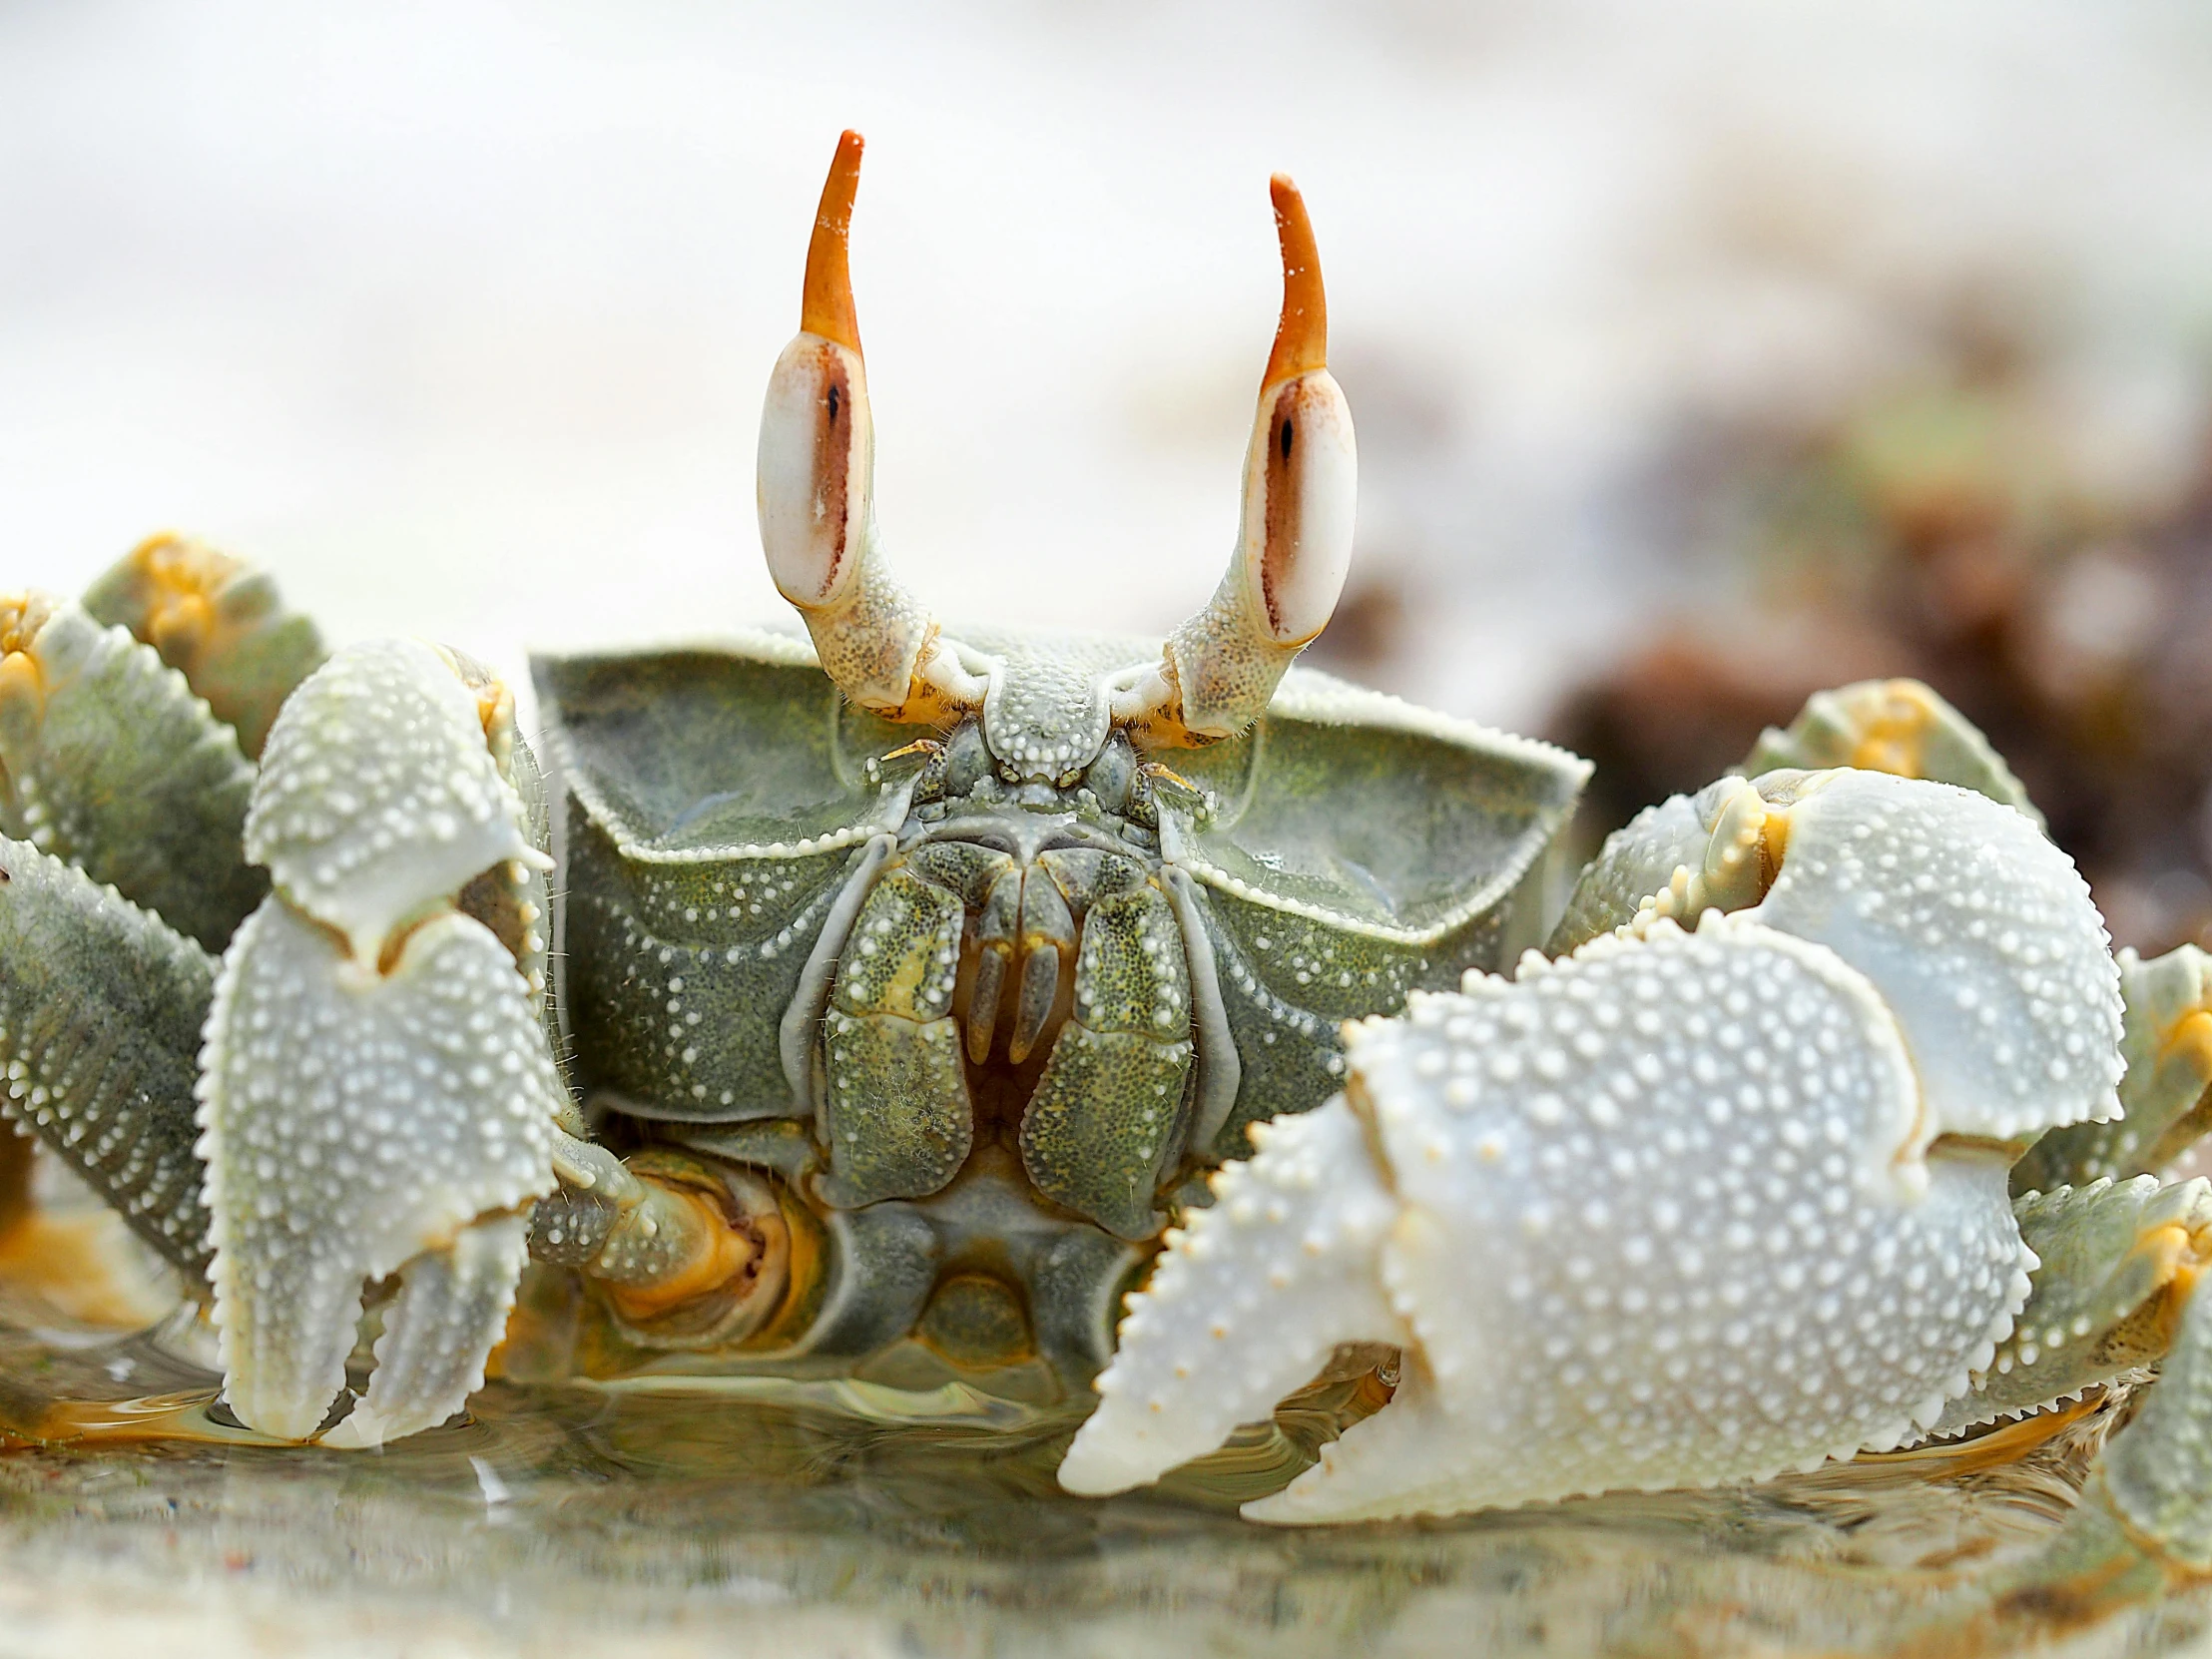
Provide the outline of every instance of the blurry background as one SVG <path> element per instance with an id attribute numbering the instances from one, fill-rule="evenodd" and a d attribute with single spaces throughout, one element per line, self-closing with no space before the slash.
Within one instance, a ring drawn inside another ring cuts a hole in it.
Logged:
<path id="1" fill-rule="evenodd" d="M 1552 3 L 1164 4 L 523 5 L 0 4 L 0 522 L 11 583 L 76 587 L 153 529 L 182 527 L 263 563 L 340 639 L 400 629 L 448 637 L 518 673 L 526 646 L 691 636 L 778 610 L 754 540 L 751 475 L 760 390 L 795 321 L 805 235 L 837 129 L 869 137 L 853 262 L 880 441 L 880 518 L 902 570 L 949 615 L 1160 631 L 1205 599 L 1231 547 L 1238 470 L 1278 294 L 1266 175 L 1292 171 L 1312 205 L 1330 282 L 1334 362 L 1362 423 L 1360 564 L 1325 652 L 1335 666 L 1467 717 L 1562 737 L 1602 763 L 1589 827 L 1722 769 L 1818 683 L 1918 672 L 1987 725 L 2090 873 L 2120 940 L 2159 948 L 2212 924 L 2212 14 L 2187 3 Z"/>

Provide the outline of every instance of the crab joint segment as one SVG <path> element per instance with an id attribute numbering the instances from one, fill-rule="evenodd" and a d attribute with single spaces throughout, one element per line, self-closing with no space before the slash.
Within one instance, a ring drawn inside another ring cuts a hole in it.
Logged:
<path id="1" fill-rule="evenodd" d="M 2125 1117 L 2077 1125 L 2042 1137 L 2014 1168 L 2014 1191 L 2085 1185 L 2106 1178 L 2122 1179 L 2162 1171 L 2189 1150 L 2212 1122 L 2212 956 L 2188 943 L 2146 962 L 2127 949 L 2117 957 L 2126 1016 L 2121 1048 L 2128 1066 L 2119 1089 Z"/>
<path id="2" fill-rule="evenodd" d="M 267 889 L 267 877 L 243 861 L 240 838 L 254 777 L 234 735 L 155 652 L 119 627 L 103 627 L 76 604 L 31 594 L 0 598 L 0 830 L 79 866 L 212 949 L 219 949 Z"/>
<path id="3" fill-rule="evenodd" d="M 1795 822 L 1784 866 L 1756 910 L 1704 910 L 1693 933 L 1664 916 L 1594 939 L 1564 960 L 1524 962 L 1519 981 L 1470 974 L 1462 993 L 1415 996 L 1402 1019 L 1369 1021 L 1351 1032 L 1347 1094 L 1307 1119 L 1279 1119 L 1236 1189 L 1280 1199 L 1280 1213 L 1224 1199 L 1193 1218 L 1139 1295 L 1066 1469 L 1082 1490 L 1135 1484 L 1186 1456 L 1199 1431 L 1166 1440 L 1148 1421 L 1206 1397 L 1205 1428 L 1262 1415 L 1281 1396 L 1269 1343 L 1294 1329 L 1316 1353 L 1339 1341 L 1397 1340 L 1406 1353 L 1400 1392 L 1283 1493 L 1247 1507 L 1254 1519 L 1307 1522 L 1469 1509 L 1600 1490 L 1749 1479 L 1899 1441 L 1934 1423 L 2010 1332 L 2034 1267 L 2005 1196 L 2005 1162 L 1979 1143 L 2111 1110 L 2118 1006 L 2100 925 L 2072 866 L 2018 815 L 1960 790 L 1888 778 L 1853 803 L 1843 774 L 1818 795 L 1850 813 Z M 1309 1313 L 1300 1282 L 1253 1272 L 1256 1233 L 1317 1224 L 1346 1182 L 1386 1197 L 1379 1244 L 1316 1236 L 1406 1334 L 1393 1340 L 1375 1311 Z M 1313 1121 L 1350 1125 L 1326 1186 L 1310 1193 L 1281 1177 Z M 1906 937 L 1932 949 L 1950 977 L 1921 984 L 1895 958 Z M 2069 1031 L 2052 1009 L 2062 996 L 2088 1009 Z M 1203 1269 L 1214 1255 L 1242 1266 L 1215 1281 Z"/>
<path id="4" fill-rule="evenodd" d="M 822 196 L 808 257 L 800 331 L 771 372 L 758 449 L 757 502 L 763 547 L 776 585 L 806 622 L 825 671 L 853 702 L 892 719 L 944 725 L 980 707 L 987 687 L 940 635 L 930 611 L 893 578 L 877 541 L 872 497 L 873 433 L 848 269 L 848 234 L 862 148 L 859 134 L 843 133 Z"/>
<path id="5" fill-rule="evenodd" d="M 2024 1239 L 2038 1258 L 2028 1303 L 1969 1393 L 1951 1402 L 1933 1432 L 1940 1437 L 2003 1418 L 2014 1418 L 2081 1395 L 2084 1390 L 2154 1363 L 2170 1346 L 2181 1311 L 2212 1250 L 2212 1182 L 2199 1179 L 2164 1187 L 2148 1176 L 2027 1195 L 2013 1205 Z"/>
<path id="6" fill-rule="evenodd" d="M 1327 317 L 1318 254 L 1303 198 L 1288 178 L 1277 174 L 1271 184 L 1284 272 L 1284 297 L 1275 343 L 1265 372 L 1246 460 L 1239 548 L 1212 600 L 1168 638 L 1160 663 L 1142 672 L 1114 695 L 1112 714 L 1151 747 L 1189 746 L 1236 735 L 1260 716 L 1292 661 L 1325 627 L 1343 590 L 1352 548 L 1357 490 L 1357 448 L 1348 402 L 1326 365 Z"/>
<path id="7" fill-rule="evenodd" d="M 318 632 L 309 618 L 283 609 L 272 576 L 202 543 L 167 532 L 148 539 L 101 577 L 84 595 L 84 608 L 102 624 L 124 627 L 184 675 L 195 694 L 206 700 L 216 718 L 232 727 L 247 758 L 258 758 L 283 699 L 328 656 Z"/>
<path id="8" fill-rule="evenodd" d="M 313 1435 L 344 1385 L 366 1281 L 400 1275 L 364 1411 L 333 1443 L 366 1445 L 444 1420 L 480 1382 L 523 1263 L 522 1207 L 552 1189 L 555 1122 L 567 1104 L 539 1019 L 536 989 L 516 948 L 455 903 L 489 870 L 543 862 L 522 831 L 529 813 L 498 761 L 505 706 L 461 664 L 423 645 L 385 640 L 344 650 L 298 690 L 273 728 L 249 823 L 249 841 L 274 870 L 276 890 L 244 926 L 223 960 L 203 1048 L 200 1117 L 227 1399 L 248 1425 L 291 1439 Z"/>

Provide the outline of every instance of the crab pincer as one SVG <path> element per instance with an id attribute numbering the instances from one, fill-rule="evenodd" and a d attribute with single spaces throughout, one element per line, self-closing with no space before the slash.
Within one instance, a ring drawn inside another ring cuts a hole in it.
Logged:
<path id="1" fill-rule="evenodd" d="M 344 1387 L 367 1282 L 398 1276 L 367 1392 L 325 1443 L 369 1446 L 445 1420 L 481 1382 L 486 1359 L 503 1330 L 526 1253 L 527 1205 L 552 1189 L 556 1124 L 567 1102 L 542 1026 L 542 849 L 532 842 L 533 814 L 516 782 L 533 780 L 503 687 L 467 660 L 414 641 L 372 641 L 341 651 L 297 689 L 272 729 L 246 826 L 247 854 L 270 869 L 274 889 L 226 951 L 206 1031 L 199 1114 L 227 1402 L 247 1425 L 289 1439 L 314 1436 Z"/>
<path id="2" fill-rule="evenodd" d="M 1585 877 L 1581 915 L 1615 923 L 1555 962 L 1530 954 L 1515 980 L 1470 973 L 1461 992 L 1414 996 L 1405 1018 L 1351 1029 L 1346 1092 L 1302 1120 L 1278 1120 L 1169 1246 L 1132 1312 L 1060 1478 L 1075 1491 L 1117 1491 L 1215 1446 L 1236 1423 L 1262 1415 L 1346 1342 L 1394 1343 L 1404 1355 L 1396 1395 L 1284 1492 L 1246 1507 L 1254 1519 L 1311 1522 L 1469 1509 L 1599 1491 L 1755 1478 L 1907 1439 L 1934 1424 L 2010 1332 L 2037 1264 L 2013 1219 L 2005 1177 L 2020 1144 L 2048 1126 L 2114 1114 L 2121 1002 L 2104 931 L 2079 875 L 2023 815 L 1955 787 L 1849 770 L 1730 781 L 1626 833 Z"/>

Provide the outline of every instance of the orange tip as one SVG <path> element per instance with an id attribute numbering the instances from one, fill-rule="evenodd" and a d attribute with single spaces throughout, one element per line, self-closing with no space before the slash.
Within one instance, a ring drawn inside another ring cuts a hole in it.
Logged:
<path id="1" fill-rule="evenodd" d="M 1283 264 L 1284 295 L 1278 329 L 1263 381 L 1263 388 L 1327 366 L 1327 309 L 1319 258 L 1309 216 L 1300 193 L 1287 175 L 1275 174 L 1270 183 Z"/>
<path id="2" fill-rule="evenodd" d="M 864 140 L 855 132 L 847 129 L 840 137 L 822 195 L 807 257 L 801 329 L 834 341 L 858 354 L 860 347 L 849 274 L 847 242 Z"/>

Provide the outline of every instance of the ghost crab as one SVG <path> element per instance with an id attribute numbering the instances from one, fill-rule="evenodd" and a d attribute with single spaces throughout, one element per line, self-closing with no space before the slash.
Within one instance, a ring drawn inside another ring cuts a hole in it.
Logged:
<path id="1" fill-rule="evenodd" d="M 2212 1562 L 2203 1435 L 2212 1319 L 2181 1314 L 2212 1231 L 2212 1188 L 2155 1178 L 2193 1134 L 2212 1065 L 2212 998 L 2199 954 L 2114 964 L 2085 889 L 1979 736 L 1921 687 L 1873 685 L 1818 699 L 1733 777 L 1639 817 L 1584 873 L 1545 951 L 1533 951 L 1547 854 L 1585 776 L 1581 762 L 1291 667 L 1334 608 L 1350 547 L 1354 454 L 1304 206 L 1276 181 L 1286 298 L 1247 456 L 1241 544 L 1213 601 L 1159 645 L 944 629 L 888 572 L 869 505 L 872 434 L 845 255 L 860 144 L 845 137 L 810 245 L 800 334 L 775 367 L 761 431 L 759 517 L 771 571 L 811 636 L 537 663 L 556 786 L 548 791 L 498 680 L 457 652 L 396 640 L 325 652 L 263 578 L 188 542 L 150 542 L 75 605 L 28 595 L 0 613 L 0 1031 L 11 1111 L 208 1297 L 233 1413 L 273 1437 L 365 1447 L 440 1423 L 479 1387 L 525 1272 L 586 1297 L 573 1336 L 588 1374 L 715 1369 L 928 1389 L 950 1379 L 1030 1402 L 1101 1391 L 1062 1471 L 1071 1489 L 1102 1492 L 1157 1476 L 1334 1365 L 1391 1377 L 1395 1397 L 1256 1516 L 1330 1520 L 1734 1478 L 1979 1424 L 2133 1378 L 2168 1352 L 2166 1383 L 2106 1458 L 2108 1509 L 2181 1562 Z M 369 1283 L 386 1285 L 366 1392 L 346 1392 Z"/>

